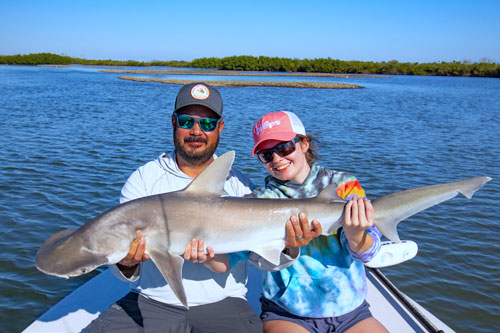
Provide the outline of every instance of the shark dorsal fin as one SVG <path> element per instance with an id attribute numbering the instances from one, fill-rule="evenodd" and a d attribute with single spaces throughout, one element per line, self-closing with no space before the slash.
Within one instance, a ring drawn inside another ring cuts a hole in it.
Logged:
<path id="1" fill-rule="evenodd" d="M 195 192 L 198 194 L 211 195 L 209 194 L 220 196 L 225 194 L 224 188 L 224 184 L 233 162 L 235 155 L 235 151 L 229 151 L 217 158 L 202 171 L 184 190 L 186 192 Z"/>
<path id="2" fill-rule="evenodd" d="M 329 202 L 334 201 L 341 201 L 341 200 L 337 195 L 337 188 L 336 184 L 330 184 L 320 192 L 316 198 Z"/>

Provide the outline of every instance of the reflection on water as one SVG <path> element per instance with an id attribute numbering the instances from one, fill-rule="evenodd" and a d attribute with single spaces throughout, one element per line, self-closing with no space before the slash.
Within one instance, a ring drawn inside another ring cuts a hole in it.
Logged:
<path id="1" fill-rule="evenodd" d="M 420 250 L 418 256 L 410 262 L 383 270 L 399 288 L 458 331 L 492 331 L 500 325 L 499 304 L 500 266 L 496 255 L 499 251 L 499 206 L 500 106 L 497 98 L 500 87 L 498 79 L 399 76 L 390 78 L 317 79 L 357 84 L 367 87 L 361 90 L 339 90 L 254 87 L 250 88 L 220 88 L 224 101 L 225 126 L 218 152 L 237 150 L 236 165 L 250 176 L 258 185 L 262 185 L 264 169 L 250 154 L 252 144 L 251 127 L 263 113 L 279 110 L 292 110 L 301 117 L 306 127 L 319 141 L 321 163 L 331 168 L 353 172 L 359 179 L 370 197 L 375 198 L 398 190 L 484 175 L 495 178 L 469 200 L 459 197 L 421 213 L 400 224 L 399 229 L 402 238 L 417 241 Z M 7 331 L 19 331 L 69 292 L 96 273 L 65 280 L 41 274 L 34 266 L 34 258 L 39 245 L 51 234 L 63 228 L 80 226 L 99 213 L 117 204 L 121 186 L 131 172 L 160 153 L 172 149 L 170 116 L 178 86 L 117 80 L 117 74 L 100 73 L 98 69 L 85 67 L 24 67 L 0 66 L 0 128 L 2 135 L 0 146 L 0 214 L 2 238 L 0 244 L 3 255 L 0 260 L 0 319 Z"/>

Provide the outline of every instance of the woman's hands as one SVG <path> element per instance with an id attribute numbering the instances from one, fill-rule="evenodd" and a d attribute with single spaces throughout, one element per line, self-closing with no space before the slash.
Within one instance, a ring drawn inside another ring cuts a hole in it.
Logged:
<path id="1" fill-rule="evenodd" d="M 371 201 L 365 198 L 354 198 L 348 202 L 345 207 L 345 213 L 343 223 L 343 227 L 344 233 L 349 243 L 351 250 L 357 253 L 363 252 L 370 248 L 373 243 L 373 239 L 367 234 L 366 229 L 372 227 L 374 222 L 374 209 Z"/>
<path id="2" fill-rule="evenodd" d="M 322 234 L 322 229 L 321 225 L 317 220 L 313 220 L 311 224 L 312 228 L 310 227 L 308 219 L 305 213 L 301 212 L 298 217 L 293 216 L 287 221 L 286 226 L 286 237 L 285 244 L 286 248 L 292 248 L 306 246 L 313 238 L 317 237 Z"/>

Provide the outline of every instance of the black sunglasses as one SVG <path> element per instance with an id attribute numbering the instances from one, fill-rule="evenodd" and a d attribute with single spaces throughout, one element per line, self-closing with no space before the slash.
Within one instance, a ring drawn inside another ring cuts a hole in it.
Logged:
<path id="1" fill-rule="evenodd" d="M 207 132 L 211 132 L 215 130 L 218 124 L 222 118 L 217 119 L 213 118 L 208 118 L 195 117 L 183 114 L 174 114 L 176 118 L 176 122 L 178 126 L 184 129 L 192 129 L 196 123 L 198 123 L 202 131 Z"/>
<path id="2" fill-rule="evenodd" d="M 260 162 L 265 163 L 271 162 L 274 159 L 273 154 L 275 153 L 279 155 L 280 157 L 284 157 L 292 153 L 296 150 L 296 143 L 302 139 L 299 137 L 297 137 L 292 140 L 287 142 L 280 143 L 272 148 L 257 151 L 256 154 Z"/>

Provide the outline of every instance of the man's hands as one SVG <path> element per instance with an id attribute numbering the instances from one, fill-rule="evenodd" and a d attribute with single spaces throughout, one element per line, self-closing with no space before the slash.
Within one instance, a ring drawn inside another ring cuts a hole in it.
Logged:
<path id="1" fill-rule="evenodd" d="M 194 263 L 204 263 L 213 259 L 215 255 L 213 248 L 208 246 L 205 253 L 204 244 L 204 240 L 202 239 L 196 240 L 198 239 L 192 239 L 187 245 L 184 251 L 183 258 L 190 261 Z"/>
<path id="2" fill-rule="evenodd" d="M 126 277 L 130 277 L 135 272 L 136 267 L 139 263 L 150 259 L 149 254 L 145 253 L 146 245 L 145 237 L 142 234 L 141 229 L 136 231 L 137 238 L 131 243 L 128 254 L 116 265 L 120 270 Z"/>
<path id="3" fill-rule="evenodd" d="M 310 228 L 308 219 L 305 213 L 300 213 L 298 219 L 294 215 L 287 221 L 286 226 L 286 237 L 285 244 L 286 248 L 290 248 L 301 247 L 307 245 L 313 238 L 317 237 L 322 234 L 322 228 L 320 223 L 316 220 L 312 220 L 312 229 Z"/>
<path id="4" fill-rule="evenodd" d="M 365 251 L 373 244 L 373 240 L 364 230 L 373 226 L 374 218 L 374 209 L 371 201 L 365 198 L 357 199 L 359 198 L 354 198 L 347 203 L 345 209 L 345 214 L 343 224 L 344 233 L 349 243 L 351 250 L 358 253 Z"/>
<path id="5" fill-rule="evenodd" d="M 183 258 L 190 261 L 194 263 L 202 263 L 208 268 L 214 272 L 219 273 L 227 272 L 229 270 L 230 266 L 229 260 L 227 254 L 215 254 L 214 250 L 211 246 L 206 247 L 206 253 L 204 247 L 204 239 L 192 239 L 187 245 L 185 249 L 183 254 Z"/>

